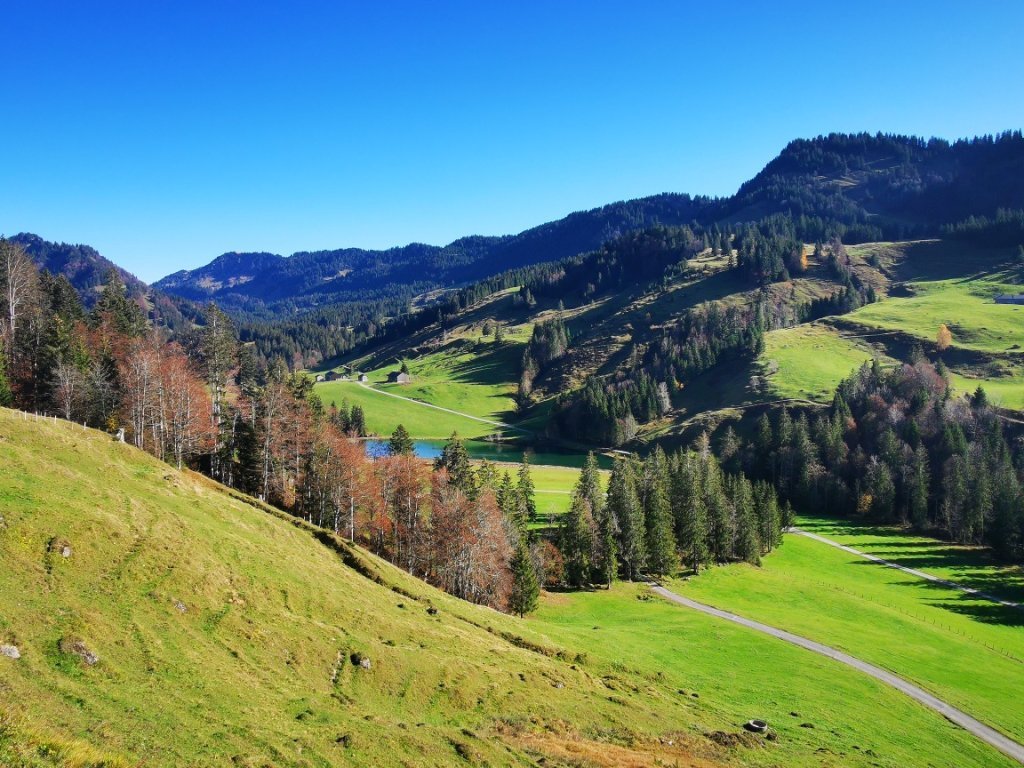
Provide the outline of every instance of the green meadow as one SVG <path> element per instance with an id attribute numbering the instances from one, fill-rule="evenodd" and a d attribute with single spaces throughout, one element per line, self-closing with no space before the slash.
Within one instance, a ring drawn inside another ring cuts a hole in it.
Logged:
<path id="1" fill-rule="evenodd" d="M 654 599 L 641 585 L 619 584 L 611 591 L 546 595 L 537 614 L 523 621 L 448 597 L 369 554 L 190 472 L 179 472 L 104 434 L 0 410 L 0 596 L 0 643 L 17 646 L 21 658 L 0 658 L 0 764 L 15 766 L 132 766 L 223 765 L 253 766 L 506 765 L 696 765 L 803 766 L 1008 765 L 1007 761 L 941 718 L 860 674 L 785 644 Z M 749 717 L 767 717 L 778 740 L 737 736 Z"/>
<path id="2" fill-rule="evenodd" d="M 788 535 L 782 547 L 764 559 L 762 568 L 740 565 L 713 568 L 698 577 L 674 581 L 672 585 L 681 594 L 827 644 L 903 676 L 1020 741 L 1024 736 L 1024 708 L 1008 706 L 1024 684 L 1024 613 L 935 584 L 798 535 Z M 1000 568 L 974 550 L 907 537 L 893 530 L 867 529 L 844 540 L 855 547 L 870 538 L 874 553 L 887 558 L 892 551 L 905 552 L 903 562 L 929 568 L 943 577 L 964 579 L 972 586 L 1006 583 L 996 589 L 1020 592 L 1020 574 Z M 809 529 L 827 536 L 835 529 L 828 521 L 807 519 L 801 522 Z"/>
<path id="3" fill-rule="evenodd" d="M 1010 761 L 994 750 L 965 738 L 965 734 L 894 690 L 840 664 L 788 644 L 672 604 L 654 596 L 642 585 L 618 584 L 611 590 L 550 596 L 532 621 L 555 641 L 585 650 L 589 659 L 599 659 L 616 671 L 610 681 L 618 698 L 633 689 L 622 677 L 626 674 L 675 689 L 684 707 L 695 713 L 731 712 L 737 720 L 762 717 L 778 732 L 779 739 L 767 761 L 775 765 L 800 765 L 803 760 L 789 750 L 815 749 L 817 753 L 811 762 L 817 765 L 931 766 L 1008 765 Z M 758 760 L 762 757 L 749 752 L 743 757 Z M 823 608 L 815 610 L 810 620 L 821 615 Z"/>
<path id="4" fill-rule="evenodd" d="M 488 337 L 475 340 L 457 339 L 438 351 L 405 360 L 414 381 L 408 384 L 387 383 L 388 373 L 399 370 L 402 360 L 396 359 L 391 363 L 366 372 L 372 391 L 354 381 L 336 381 L 318 383 L 314 389 L 325 403 L 360 405 L 365 411 L 368 430 L 375 434 L 387 437 L 401 422 L 414 438 L 444 439 L 456 430 L 464 438 L 482 437 L 507 430 L 460 415 L 464 414 L 494 422 L 508 423 L 515 420 L 515 390 L 522 345 L 512 342 L 496 343 Z M 379 391 L 435 405 L 457 413 L 450 413 L 383 395 Z"/>
<path id="5" fill-rule="evenodd" d="M 895 297 L 864 306 L 844 318 L 865 327 L 900 331 L 934 344 L 940 326 L 945 323 L 952 333 L 952 346 L 980 352 L 997 353 L 1024 351 L 1024 306 L 994 303 L 997 294 L 1021 292 L 1021 286 L 1005 282 L 1012 276 L 1006 272 L 976 277 L 910 283 L 915 294 L 907 297 Z"/>
<path id="6" fill-rule="evenodd" d="M 769 332 L 765 336 L 765 349 L 759 360 L 762 372 L 767 381 L 769 391 L 774 398 L 791 398 L 830 402 L 838 384 L 860 366 L 878 354 L 872 347 L 859 338 L 844 338 L 828 325 L 808 324 Z"/>

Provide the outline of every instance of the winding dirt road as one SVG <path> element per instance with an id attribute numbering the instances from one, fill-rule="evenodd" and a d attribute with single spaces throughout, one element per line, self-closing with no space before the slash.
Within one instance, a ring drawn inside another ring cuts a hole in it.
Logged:
<path id="1" fill-rule="evenodd" d="M 656 584 L 651 584 L 652 590 L 667 600 L 712 616 L 729 621 L 801 647 L 852 667 L 902 692 L 927 707 L 937 712 L 978 738 L 1024 765 L 1024 746 L 915 685 L 883 669 L 860 660 L 836 649 L 777 628 L 689 599 Z"/>

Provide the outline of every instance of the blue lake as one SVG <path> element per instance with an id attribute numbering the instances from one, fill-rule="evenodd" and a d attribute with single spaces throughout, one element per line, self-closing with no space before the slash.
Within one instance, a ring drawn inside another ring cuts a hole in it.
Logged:
<path id="1" fill-rule="evenodd" d="M 586 457 L 584 453 L 558 451 L 546 446 L 539 449 L 519 443 L 501 443 L 466 440 L 464 444 L 471 458 L 493 461 L 518 463 L 522 461 L 524 454 L 528 456 L 531 464 L 573 467 L 582 467 Z M 414 440 L 415 456 L 426 459 L 434 459 L 440 456 L 446 441 L 440 440 Z M 388 452 L 388 441 L 383 439 L 368 439 L 365 441 L 367 454 L 372 457 L 385 456 Z M 598 463 L 603 468 L 611 468 L 611 459 L 602 455 L 597 455 Z"/>

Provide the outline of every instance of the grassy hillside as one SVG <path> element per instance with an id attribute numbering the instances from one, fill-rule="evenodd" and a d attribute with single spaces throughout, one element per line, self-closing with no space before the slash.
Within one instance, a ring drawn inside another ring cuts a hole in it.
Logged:
<path id="1" fill-rule="evenodd" d="M 273 765 L 448 765 L 463 752 L 477 762 L 521 765 L 527 758 L 495 736 L 499 727 L 563 720 L 586 732 L 633 723 L 608 698 L 596 672 L 572 667 L 573 653 L 559 660 L 542 640 L 517 640 L 520 622 L 449 598 L 370 557 L 253 506 L 199 476 L 173 470 L 104 435 L 62 423 L 26 422 L 13 412 L 0 412 L 0 495 L 5 523 L 0 538 L 0 641 L 20 648 L 20 660 L 3 659 L 4 712 L 64 738 L 75 738 L 149 765 L 216 764 Z M 640 716 L 634 726 L 651 734 L 661 730 L 653 716 Z M 649 696 L 649 706 L 665 712 L 672 700 L 665 693 Z M 354 654 L 366 654 L 371 670 L 353 663 Z M 561 682 L 565 692 L 552 697 L 554 682 Z M 89 653 L 99 658 L 93 665 L 81 658 Z"/>
<path id="2" fill-rule="evenodd" d="M 379 359 L 367 362 L 375 367 L 364 371 L 374 388 L 492 421 L 507 422 L 515 418 L 515 375 L 522 353 L 522 344 L 512 340 L 497 344 L 492 336 L 471 338 L 468 332 L 437 349 L 408 357 L 395 358 L 382 363 Z M 417 437 L 447 437 L 455 428 L 468 437 L 492 433 L 497 428 L 434 410 L 428 410 L 423 414 L 416 412 L 407 403 L 382 401 L 371 393 L 353 393 L 353 382 L 336 381 L 317 384 L 317 392 L 327 402 L 348 399 L 352 404 L 361 403 L 380 434 L 390 434 L 401 418 L 407 418 L 415 424 L 417 430 L 410 432 Z M 414 381 L 404 385 L 387 383 L 387 374 L 398 369 L 403 359 L 407 362 Z M 443 434 L 437 434 L 446 427 L 453 427 Z"/>
<path id="3" fill-rule="evenodd" d="M 327 405 L 334 403 L 340 407 L 345 403 L 350 407 L 358 404 L 363 408 L 366 418 L 367 432 L 387 438 L 399 424 L 403 424 L 414 438 L 442 440 L 448 438 L 454 432 L 467 439 L 480 438 L 502 431 L 499 427 L 479 421 L 384 395 L 375 386 L 371 389 L 355 381 L 336 381 L 317 384 L 315 391 Z M 403 390 L 396 390 L 395 394 L 410 396 Z"/>
<path id="4" fill-rule="evenodd" d="M 862 339 L 845 337 L 826 325 L 814 323 L 768 332 L 765 337 L 765 350 L 759 361 L 766 384 L 764 394 L 771 399 L 780 398 L 806 399 L 823 402 L 831 401 L 837 385 L 860 365 L 878 355 L 878 351 Z"/>
<path id="5" fill-rule="evenodd" d="M 1007 704 L 1024 683 L 1023 612 L 939 586 L 804 537 L 789 536 L 781 549 L 766 559 L 761 569 L 744 566 L 716 568 L 698 578 L 676 583 L 680 593 L 836 647 L 904 676 L 1018 740 L 1024 738 L 1024 710 Z M 839 526 L 847 535 L 844 542 L 856 547 L 869 540 L 868 551 L 916 567 L 923 566 L 946 578 L 962 580 L 972 586 L 1001 584 L 1003 590 L 1020 599 L 1021 571 L 997 566 L 978 550 L 907 536 L 890 529 L 862 529 L 857 537 L 852 526 Z M 824 520 L 804 520 L 806 529 L 829 536 L 838 526 Z"/>
<path id="6" fill-rule="evenodd" d="M 772 377 L 771 391 L 785 395 L 831 391 L 842 368 L 853 369 L 865 356 L 878 355 L 885 364 L 908 359 L 912 345 L 918 344 L 931 356 L 937 356 L 936 337 L 942 323 L 952 331 L 952 346 L 940 356 L 950 369 L 950 379 L 956 389 L 967 394 L 982 385 L 994 403 L 1008 409 L 1024 409 L 1024 321 L 1020 306 L 995 304 L 995 295 L 1021 292 L 1022 271 L 1010 249 L 985 249 L 954 241 L 923 241 L 919 242 L 866 244 L 849 249 L 859 260 L 875 263 L 888 278 L 889 294 L 876 303 L 862 307 L 853 313 L 819 323 L 767 334 L 764 364 L 778 360 L 778 373 Z"/>
<path id="7" fill-rule="evenodd" d="M 446 597 L 365 553 L 187 472 L 178 472 L 100 433 L 0 410 L 0 644 L 18 647 L 21 658 L 0 657 L 0 764 L 16 766 L 65 765 L 533 765 L 908 765 L 924 759 L 936 765 L 1004 765 L 1004 760 L 935 715 L 854 672 L 766 638 L 647 598 L 644 588 L 627 585 L 606 592 L 546 597 L 538 617 L 522 621 Z M 752 716 L 768 716 L 779 733 L 778 741 L 732 740 L 742 722 Z"/>

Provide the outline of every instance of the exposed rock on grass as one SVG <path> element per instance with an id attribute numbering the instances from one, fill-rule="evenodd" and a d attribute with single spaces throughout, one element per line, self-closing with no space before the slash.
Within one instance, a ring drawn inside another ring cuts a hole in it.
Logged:
<path id="1" fill-rule="evenodd" d="M 98 663 L 100 657 L 86 645 L 84 641 L 79 638 L 73 637 L 62 638 L 59 644 L 59 648 L 62 653 L 79 656 L 87 665 L 92 666 Z"/>
<path id="2" fill-rule="evenodd" d="M 2 644 L 0 647 L 0 656 L 2 656 L 16 660 L 21 657 L 20 649 L 16 646 L 11 644 Z"/>

